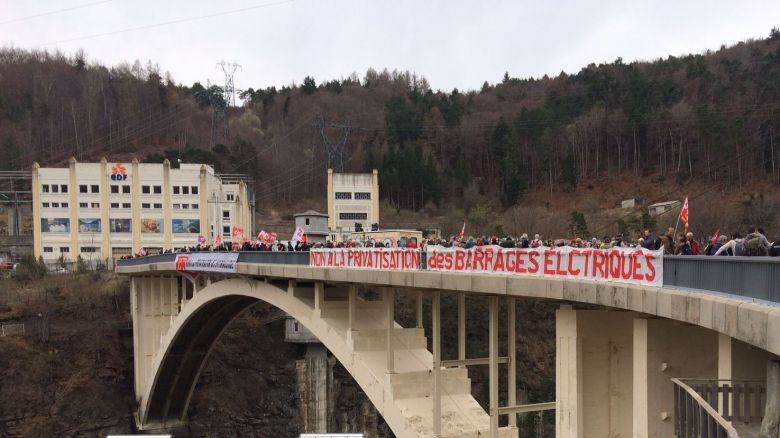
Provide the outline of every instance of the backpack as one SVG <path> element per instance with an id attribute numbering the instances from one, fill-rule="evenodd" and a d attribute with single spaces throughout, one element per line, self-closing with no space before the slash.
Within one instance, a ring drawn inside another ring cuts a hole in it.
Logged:
<path id="1" fill-rule="evenodd" d="M 767 252 L 766 248 L 762 245 L 760 236 L 752 235 L 749 238 L 745 239 L 744 248 L 744 256 L 767 256 Z"/>
<path id="2" fill-rule="evenodd" d="M 745 240 L 736 240 L 736 242 L 735 246 L 731 255 L 736 256 L 744 256 L 745 254 Z"/>

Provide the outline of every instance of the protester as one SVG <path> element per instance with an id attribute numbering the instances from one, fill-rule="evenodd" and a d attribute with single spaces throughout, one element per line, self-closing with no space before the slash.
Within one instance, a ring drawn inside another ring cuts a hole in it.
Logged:
<path id="1" fill-rule="evenodd" d="M 688 232 L 686 235 L 686 239 L 688 242 L 690 246 L 692 255 L 696 256 L 699 255 L 699 242 L 694 239 L 694 236 L 692 232 Z"/>

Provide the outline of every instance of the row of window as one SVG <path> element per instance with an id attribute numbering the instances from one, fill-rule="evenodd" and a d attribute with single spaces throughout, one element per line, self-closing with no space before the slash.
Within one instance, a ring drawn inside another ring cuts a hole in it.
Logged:
<path id="1" fill-rule="evenodd" d="M 367 213 L 339 213 L 339 220 L 367 220 Z"/>
<path id="2" fill-rule="evenodd" d="M 71 223 L 70 218 L 41 218 L 41 231 L 44 233 L 71 233 Z M 173 218 L 170 224 L 172 233 L 177 234 L 196 234 L 200 232 L 200 219 L 183 219 Z M 77 229 L 79 233 L 100 233 L 104 228 L 105 223 L 99 218 L 86 218 L 80 217 L 77 221 Z M 156 218 L 142 218 L 136 225 L 140 227 L 141 233 L 162 234 L 164 226 L 164 219 Z M 133 229 L 133 223 L 132 219 L 124 218 L 113 218 L 108 220 L 108 231 L 111 233 L 131 233 Z"/>
<path id="3" fill-rule="evenodd" d="M 176 195 L 180 194 L 187 195 L 189 194 L 196 195 L 198 194 L 198 186 L 173 186 L 173 194 Z"/>
<path id="4" fill-rule="evenodd" d="M 45 193 L 68 193 L 68 185 L 66 184 L 59 184 L 61 185 L 53 184 L 43 184 L 42 187 L 42 192 Z"/>
<path id="5" fill-rule="evenodd" d="M 42 208 L 69 208 L 69 203 L 67 202 L 42 202 Z M 172 204 L 173 209 L 199 209 L 199 204 Z M 85 208 L 100 209 L 100 202 L 94 202 L 90 203 L 84 202 L 79 203 L 79 208 Z M 110 209 L 131 209 L 131 203 L 110 203 Z M 142 209 L 162 209 L 162 203 L 142 203 Z M 229 218 L 229 212 L 223 212 L 223 217 Z"/>
<path id="6" fill-rule="evenodd" d="M 98 252 L 98 248 L 90 246 L 83 246 L 85 247 L 80 247 L 81 253 L 94 253 Z M 67 246 L 63 246 L 58 248 L 60 253 L 69 253 L 71 248 Z M 50 247 L 44 246 L 42 251 L 45 253 L 54 253 L 54 247 Z"/>
<path id="7" fill-rule="evenodd" d="M 335 192 L 335 199 L 340 200 L 349 200 L 353 199 L 353 192 Z M 354 192 L 354 200 L 371 200 L 371 192 Z"/>
<path id="8" fill-rule="evenodd" d="M 42 204 L 42 208 L 67 208 L 69 207 L 69 203 L 67 202 L 43 202 Z"/>
<path id="9" fill-rule="evenodd" d="M 68 193 L 68 184 L 42 184 L 42 193 Z M 186 195 L 197 195 L 199 192 L 198 186 L 173 186 L 173 195 L 181 194 Z M 162 186 L 158 185 L 142 185 L 141 190 L 143 194 L 162 194 Z M 118 194 L 118 193 L 131 194 L 131 185 L 117 185 L 115 184 L 110 186 L 111 193 Z M 100 189 L 99 185 L 89 185 L 83 184 L 79 186 L 79 193 L 91 193 L 96 194 L 100 193 Z"/>

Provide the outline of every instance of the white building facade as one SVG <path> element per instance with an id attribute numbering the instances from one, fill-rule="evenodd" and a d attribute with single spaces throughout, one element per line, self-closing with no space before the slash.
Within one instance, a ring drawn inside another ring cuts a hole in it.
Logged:
<path id="1" fill-rule="evenodd" d="M 231 241 L 233 227 L 242 228 L 247 238 L 252 234 L 249 192 L 246 183 L 242 180 L 233 178 L 226 182 L 219 177 L 211 166 L 198 164 L 181 164 L 179 169 L 172 169 L 167 159 L 163 164 L 140 163 L 136 160 L 129 164 L 109 163 L 104 159 L 97 163 L 79 163 L 71 159 L 67 168 L 42 168 L 36 163 L 33 167 L 33 196 L 34 254 L 50 263 L 59 260 L 75 261 L 79 255 L 86 261 L 105 261 L 136 253 L 142 248 L 150 254 L 197 245 L 200 235 L 206 243 L 213 243 L 219 238 L 227 242 Z"/>
<path id="2" fill-rule="evenodd" d="M 328 199 L 328 225 L 332 238 L 343 241 L 356 230 L 356 223 L 365 231 L 371 230 L 371 225 L 379 223 L 379 196 L 378 171 L 374 170 L 369 174 L 343 173 L 335 173 L 329 168 L 328 173 L 327 193 Z"/>

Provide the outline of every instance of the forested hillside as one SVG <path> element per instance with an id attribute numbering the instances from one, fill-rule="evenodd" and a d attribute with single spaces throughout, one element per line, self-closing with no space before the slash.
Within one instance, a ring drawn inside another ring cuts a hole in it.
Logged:
<path id="1" fill-rule="evenodd" d="M 570 191 L 608 176 L 637 177 L 660 176 L 666 181 L 726 184 L 732 189 L 760 180 L 776 185 L 780 179 L 780 31 L 773 29 L 767 39 L 743 42 L 701 54 L 674 56 L 648 62 L 590 64 L 575 74 L 516 79 L 508 72 L 499 83 L 486 82 L 479 90 L 438 91 L 422 77 L 408 72 L 371 71 L 325 82 L 306 76 L 299 85 L 241 90 L 242 107 L 227 108 L 228 137 L 221 128 L 212 136 L 213 110 L 224 105 L 219 86 L 181 85 L 154 65 L 137 63 L 110 67 L 94 64 L 81 52 L 72 56 L 7 48 L 0 50 L 0 169 L 27 169 L 34 160 L 46 164 L 63 163 L 70 155 L 82 160 L 138 158 L 158 161 L 165 157 L 216 163 L 220 171 L 250 173 L 256 178 L 258 202 L 285 202 L 324 194 L 325 156 L 318 122 L 350 123 L 345 168 L 354 172 L 380 168 L 382 198 L 394 207 L 413 210 L 475 194 L 493 205 L 514 206 L 528 193 Z M 342 129 L 326 128 L 325 133 L 334 144 L 344 135 Z"/>

